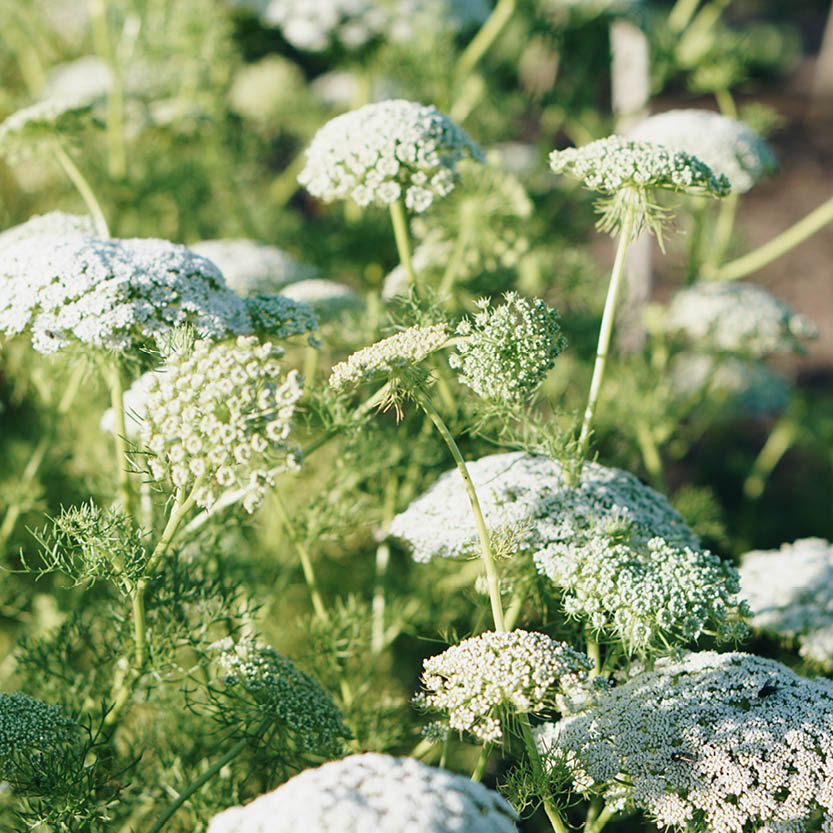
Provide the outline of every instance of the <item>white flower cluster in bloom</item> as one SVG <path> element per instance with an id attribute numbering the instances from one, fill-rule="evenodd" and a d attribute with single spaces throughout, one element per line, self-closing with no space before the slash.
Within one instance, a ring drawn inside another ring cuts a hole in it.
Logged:
<path id="1" fill-rule="evenodd" d="M 603 692 L 587 710 L 540 728 L 536 742 L 547 757 L 567 763 L 578 790 L 601 790 L 616 809 L 631 804 L 652 814 L 659 828 L 671 826 L 734 833 L 756 830 L 771 833 L 795 833 L 809 829 L 810 820 L 821 811 L 823 831 L 833 830 L 833 683 L 826 679 L 807 680 L 775 661 L 741 653 L 689 653 L 681 661 L 659 660 L 653 671 L 641 672 L 626 683 Z"/>
<path id="2" fill-rule="evenodd" d="M 327 693 L 312 676 L 296 668 L 293 662 L 265 644 L 250 638 L 244 638 L 237 642 L 229 637 L 211 646 L 217 654 L 216 660 L 222 684 L 234 693 L 243 688 L 257 705 L 260 716 L 269 718 L 291 733 L 293 746 L 296 751 L 328 757 L 337 756 L 342 753 L 343 740 L 352 736 L 343 721 L 343 715 Z"/>
<path id="3" fill-rule="evenodd" d="M 823 539 L 809 538 L 782 545 L 779 550 L 751 551 L 744 555 L 739 569 L 742 594 L 747 598 L 754 615 L 750 622 L 753 628 L 783 637 L 799 639 L 800 654 L 828 668 L 833 668 L 833 545 Z"/>
<path id="4" fill-rule="evenodd" d="M 454 332 L 461 337 L 449 359 L 450 366 L 457 370 L 459 380 L 485 399 L 514 404 L 522 403 L 534 394 L 566 345 L 566 340 L 560 331 L 558 312 L 539 299 L 528 300 L 508 291 L 502 305 L 492 309 L 488 298 L 477 301 L 478 311 L 472 320 L 464 319 Z"/>
<path id="5" fill-rule="evenodd" d="M 134 381 L 124 393 L 122 398 L 125 417 L 125 432 L 128 439 L 135 441 L 139 438 L 143 421 L 147 411 L 149 396 L 156 383 L 154 371 L 147 371 Z M 116 433 L 115 414 L 112 408 L 108 408 L 104 413 L 100 421 L 100 430 L 112 434 Z"/>
<path id="6" fill-rule="evenodd" d="M 59 707 L 47 704 L 39 700 L 19 692 L 11 694 L 0 692 L 0 778 L 7 778 L 13 775 L 17 757 L 47 752 L 65 743 L 72 742 L 76 736 L 77 724 L 61 711 Z"/>
<path id="7" fill-rule="evenodd" d="M 219 814 L 210 822 L 207 833 L 369 833 L 511 833 L 516 833 L 517 814 L 501 795 L 463 776 L 423 764 L 416 760 L 372 753 L 350 756 L 301 773 L 276 789 L 241 807 L 234 807 Z"/>
<path id="8" fill-rule="evenodd" d="M 414 326 L 353 353 L 344 361 L 339 363 L 333 367 L 329 380 L 330 387 L 336 391 L 353 386 L 370 379 L 379 374 L 397 375 L 408 368 L 419 363 L 432 353 L 441 348 L 447 339 L 446 328 L 442 323 L 423 327 Z"/>
<path id="9" fill-rule="evenodd" d="M 397 42 L 408 41 L 428 28 L 435 32 L 439 26 L 456 31 L 468 25 L 482 23 L 489 15 L 489 5 L 483 0 L 237 0 L 238 4 L 252 7 L 264 25 L 279 28 L 286 39 L 297 49 L 312 52 L 324 51 L 335 43 L 351 49 L 357 49 L 381 36 Z"/>
<path id="10" fill-rule="evenodd" d="M 364 301 L 353 289 L 341 283 L 331 280 L 318 278 L 299 281 L 285 286 L 282 291 L 282 295 L 293 300 L 309 304 L 322 322 L 329 321 L 345 313 L 358 311 L 364 308 Z"/>
<path id="11" fill-rule="evenodd" d="M 746 193 L 767 173 L 773 171 L 776 165 L 774 153 L 766 142 L 744 123 L 712 111 L 696 109 L 678 109 L 647 117 L 628 131 L 629 138 L 662 145 L 672 150 L 685 152 L 694 155 L 708 165 L 715 174 L 724 174 L 736 193 Z"/>
<path id="12" fill-rule="evenodd" d="M 106 61 L 98 56 L 86 55 L 78 59 L 53 66 L 50 70 L 47 84 L 44 90 L 44 97 L 48 100 L 72 100 L 76 102 L 93 103 L 107 97 L 113 85 L 112 70 Z"/>
<path id="13" fill-rule="evenodd" d="M 467 156 L 482 160 L 482 151 L 458 126 L 434 107 L 399 99 L 370 104 L 332 119 L 318 131 L 306 153 L 307 162 L 298 179 L 312 194 L 328 202 L 349 197 L 363 207 L 373 203 L 387 205 L 402 197 L 407 208 L 417 213 L 426 210 L 435 198 L 447 195 L 455 187 L 456 163 Z"/>
<path id="14" fill-rule="evenodd" d="M 173 328 L 190 323 L 202 338 L 218 339 L 251 331 L 251 321 L 243 301 L 227 288 L 219 270 L 209 261 L 176 244 L 156 239 L 103 239 L 77 234 L 26 238 L 0 250 L 0 331 L 10 336 L 30 328 L 34 347 L 44 353 L 53 352 L 76 342 L 107 349 L 121 351 L 153 344 L 163 351 Z"/>
<path id="15" fill-rule="evenodd" d="M 42 215 L 35 215 L 23 223 L 9 228 L 0 233 L 0 249 L 4 248 L 25 239 L 46 235 L 65 235 L 72 234 L 95 235 L 95 224 L 92 218 L 87 215 L 80 215 L 70 214 L 59 211 L 53 211 Z"/>
<path id="16" fill-rule="evenodd" d="M 0 124 L 0 157 L 6 156 L 13 161 L 28 157 L 37 150 L 42 142 L 53 140 L 58 133 L 75 133 L 89 123 L 90 106 L 75 99 L 49 99 L 32 105 L 17 111 Z"/>
<path id="17" fill-rule="evenodd" d="M 586 656 L 544 634 L 517 629 L 509 633 L 488 632 L 466 639 L 437 656 L 425 659 L 421 682 L 425 689 L 413 698 L 414 705 L 422 709 L 447 713 L 450 729 L 469 732 L 483 743 L 500 743 L 503 738 L 501 719 L 504 713 L 539 713 L 547 709 L 569 710 L 571 698 L 578 693 L 584 700 L 587 672 L 594 666 Z"/>
<path id="18" fill-rule="evenodd" d="M 702 349 L 743 354 L 758 358 L 774 353 L 782 353 L 800 350 L 799 338 L 814 338 L 819 334 L 816 326 L 804 316 L 794 312 L 763 288 L 743 282 L 721 282 L 701 281 L 676 293 L 668 309 L 668 330 L 679 333 Z"/>
<path id="19" fill-rule="evenodd" d="M 737 571 L 727 562 L 700 548 L 698 539 L 664 497 L 627 472 L 593 463 L 584 464 L 579 484 L 570 486 L 559 462 L 547 457 L 516 452 L 492 455 L 466 465 L 478 494 L 487 527 L 493 533 L 519 529 L 521 548 L 532 552 L 538 572 L 549 577 L 562 593 L 565 610 L 588 621 L 591 627 L 613 631 L 632 652 L 670 640 L 684 642 L 697 638 L 706 627 L 714 628 L 721 639 L 737 639 L 747 632 L 739 619 L 747 609 L 733 597 L 738 591 Z M 425 562 L 434 557 L 469 557 L 477 552 L 477 534 L 460 473 L 455 469 L 442 475 L 426 493 L 393 519 L 389 534 L 411 546 L 415 561 Z"/>
<path id="20" fill-rule="evenodd" d="M 727 177 L 715 173 L 697 158 L 686 152 L 677 151 L 647 142 L 612 135 L 579 148 L 552 151 L 549 157 L 550 168 L 556 173 L 566 174 L 582 181 L 587 188 L 608 194 L 627 188 L 639 190 L 658 188 L 722 196 L 729 194 L 730 186 Z"/>
<path id="21" fill-rule="evenodd" d="M 303 393 L 302 380 L 297 371 L 292 370 L 284 376 L 278 359 L 284 354 L 281 348 L 268 342 L 261 344 L 255 338 L 241 336 L 234 342 L 214 344 L 197 340 L 191 352 L 174 353 L 163 367 L 154 374 L 141 434 L 142 445 L 150 451 L 146 462 L 151 475 L 157 481 L 170 480 L 176 488 L 187 489 L 197 485 L 196 503 L 209 508 L 223 490 L 247 488 L 243 506 L 252 513 L 262 502 L 267 485 L 274 484 L 269 470 L 279 462 L 293 468 L 299 465 L 297 450 L 289 448 L 288 442 L 295 405 Z"/>
<path id="22" fill-rule="evenodd" d="M 253 330 L 262 336 L 278 339 L 288 339 L 295 335 L 311 333 L 319 328 L 319 320 L 314 310 L 309 304 L 289 298 L 282 294 L 265 294 L 252 296 L 245 298 L 245 305 L 252 322 Z M 310 344 L 314 346 L 319 345 L 314 335 L 310 335 Z"/>
<path id="23" fill-rule="evenodd" d="M 222 273 L 228 286 L 241 297 L 275 292 L 288 284 L 312 278 L 315 274 L 315 269 L 298 261 L 288 253 L 279 248 L 247 239 L 219 239 L 201 241 L 190 246 L 191 250 L 215 263 Z"/>

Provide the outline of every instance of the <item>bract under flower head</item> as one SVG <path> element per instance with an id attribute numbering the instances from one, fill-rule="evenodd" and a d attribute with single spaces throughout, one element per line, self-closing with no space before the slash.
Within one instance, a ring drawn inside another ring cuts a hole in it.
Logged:
<path id="1" fill-rule="evenodd" d="M 678 109 L 648 117 L 628 131 L 629 138 L 655 143 L 676 151 L 682 151 L 694 155 L 708 165 L 715 174 L 724 174 L 729 181 L 734 192 L 746 193 L 767 173 L 773 171 L 776 165 L 774 153 L 765 141 L 742 121 L 708 110 L 692 109 Z"/>
<path id="2" fill-rule="evenodd" d="M 0 233 L 0 248 L 4 248 L 25 239 L 46 235 L 51 236 L 72 234 L 95 235 L 96 230 L 94 221 L 90 216 L 71 214 L 59 211 L 53 211 L 42 215 L 33 216 L 23 223 L 6 229 Z"/>
<path id="3" fill-rule="evenodd" d="M 213 818 L 206 833 L 298 833 L 306 830 L 321 833 L 479 833 L 516 833 L 517 814 L 502 796 L 469 778 L 423 764 L 416 760 L 371 753 L 350 756 L 301 773 L 273 791 L 244 806 L 224 811 Z"/>
<path id="4" fill-rule="evenodd" d="M 195 342 L 193 350 L 174 354 L 155 376 L 148 399 L 146 417 L 142 427 L 141 442 L 151 453 L 146 460 L 152 479 L 172 482 L 175 487 L 187 490 L 197 486 L 196 501 L 198 506 L 209 507 L 224 489 L 245 489 L 244 508 L 251 513 L 262 502 L 266 487 L 273 484 L 272 469 L 279 464 L 297 468 L 299 452 L 290 448 L 288 441 L 294 408 L 303 391 L 301 376 L 293 369 L 285 375 L 278 361 L 284 351 L 269 342 L 261 344 L 254 337 L 239 337 L 236 342 L 215 344 L 204 341 Z"/>
<path id="5" fill-rule="evenodd" d="M 103 239 L 77 234 L 28 238 L 0 250 L 0 331 L 9 336 L 31 329 L 33 346 L 42 353 L 54 352 L 76 342 L 110 350 L 123 351 L 151 346 L 163 351 L 172 329 L 188 323 L 204 338 L 219 339 L 251 331 L 251 321 L 243 301 L 227 288 L 219 270 L 210 262 L 182 246 L 156 239 Z"/>
<path id="6" fill-rule="evenodd" d="M 210 646 L 218 654 L 215 661 L 220 673 L 220 681 L 244 712 L 248 703 L 254 706 L 260 720 L 268 718 L 290 736 L 282 742 L 292 745 L 293 752 L 330 757 L 342 754 L 344 740 L 352 736 L 343 721 L 343 716 L 328 694 L 313 677 L 295 667 L 293 662 L 265 644 L 250 638 L 244 638 L 236 642 L 230 637 Z"/>
<path id="7" fill-rule="evenodd" d="M 742 282 L 721 282 L 701 281 L 676 293 L 668 309 L 668 330 L 678 332 L 702 349 L 738 353 L 760 358 L 773 353 L 796 352 L 801 350 L 799 339 L 815 338 L 818 334 L 818 328 L 803 315 L 797 314 L 763 288 Z"/>
<path id="8" fill-rule="evenodd" d="M 833 546 L 828 541 L 817 538 L 809 538 L 782 545 L 778 550 L 755 550 L 744 554 L 739 570 L 742 594 L 747 598 L 754 615 L 750 621 L 752 628 L 782 637 L 799 639 L 800 654 L 828 668 L 833 668 Z"/>
<path id="9" fill-rule="evenodd" d="M 822 812 L 822 831 L 833 828 L 833 682 L 802 678 L 776 661 L 741 653 L 691 652 L 680 661 L 660 660 L 652 671 L 640 673 L 627 682 L 599 694 L 595 703 L 581 713 L 541 727 L 536 741 L 549 760 L 566 762 L 580 791 L 601 791 L 615 811 L 631 805 L 651 813 L 660 829 L 669 826 L 741 833 L 751 830 L 774 831 L 805 831 L 811 818 Z"/>
<path id="10" fill-rule="evenodd" d="M 418 708 L 446 713 L 450 729 L 469 732 L 485 744 L 502 741 L 501 715 L 517 713 L 537 713 L 554 708 L 564 711 L 571 695 L 584 692 L 585 681 L 592 664 L 586 656 L 544 634 L 517 629 L 509 633 L 489 632 L 467 639 L 437 656 L 425 660 L 421 682 L 426 690 L 416 695 L 413 701 Z"/>
<path id="11" fill-rule="evenodd" d="M 482 151 L 458 126 L 434 107 L 403 100 L 391 100 L 368 105 L 332 119 L 318 131 L 306 153 L 307 162 L 298 179 L 312 194 L 328 202 L 349 197 L 363 207 L 372 203 L 386 205 L 402 198 L 407 208 L 421 213 L 438 197 L 447 195 L 455 187 L 456 163 L 468 156 L 482 161 Z"/>
<path id="12" fill-rule="evenodd" d="M 241 297 L 275 292 L 288 284 L 312 278 L 316 269 L 299 262 L 288 253 L 279 248 L 247 239 L 218 239 L 201 241 L 190 246 L 191 250 L 215 263 L 223 274 L 227 285 Z"/>
<path id="13" fill-rule="evenodd" d="M 429 355 L 442 347 L 447 339 L 446 328 L 443 324 L 422 327 L 414 326 L 367 347 L 361 349 L 333 367 L 329 380 L 330 387 L 338 391 L 358 384 L 380 374 L 397 375 L 422 361 Z"/>

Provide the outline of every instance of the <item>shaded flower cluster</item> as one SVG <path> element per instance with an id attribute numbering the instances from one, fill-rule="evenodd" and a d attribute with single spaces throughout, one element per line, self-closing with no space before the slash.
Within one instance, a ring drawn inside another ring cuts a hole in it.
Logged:
<path id="1" fill-rule="evenodd" d="M 263 294 L 247 297 L 244 302 L 251 319 L 253 330 L 263 336 L 278 339 L 288 339 L 295 335 L 300 335 L 317 330 L 320 326 L 318 318 L 312 307 L 303 301 L 296 301 L 282 294 Z M 310 336 L 310 341 L 313 345 L 317 344 L 314 336 Z"/>
<path id="2" fill-rule="evenodd" d="M 472 320 L 462 320 L 455 332 L 459 337 L 455 352 L 449 358 L 449 364 L 458 371 L 458 379 L 485 399 L 512 404 L 520 404 L 534 394 L 566 345 L 566 340 L 559 330 L 559 313 L 540 299 L 527 300 L 510 291 L 505 296 L 505 303 L 492 310 L 488 298 L 477 301 L 479 311 Z"/>
<path id="3" fill-rule="evenodd" d="M 364 301 L 354 290 L 344 284 L 327 279 L 316 278 L 295 282 L 283 288 L 282 294 L 288 298 L 309 304 L 322 322 L 328 321 L 344 313 L 361 310 L 364 306 Z"/>
<path id="4" fill-rule="evenodd" d="M 39 102 L 17 111 L 0 124 L 0 157 L 5 156 L 13 161 L 30 156 L 39 149 L 42 144 L 55 141 L 56 136 L 63 133 L 74 134 L 90 124 L 90 106 L 75 99 L 50 99 Z"/>
<path id="5" fill-rule="evenodd" d="M 226 810 L 213 818 L 206 833 L 296 833 L 301 830 L 322 833 L 445 833 L 516 833 L 517 814 L 501 796 L 469 778 L 423 764 L 416 760 L 366 752 L 304 771 L 270 793 L 263 795 L 247 805 Z"/>
<path id="6" fill-rule="evenodd" d="M 215 661 L 221 682 L 231 695 L 242 696 L 243 690 L 255 706 L 258 722 L 268 719 L 290 734 L 293 747 L 297 752 L 332 757 L 342 754 L 344 740 L 352 736 L 344 723 L 343 716 L 328 694 L 312 676 L 296 668 L 293 662 L 265 644 L 249 638 L 244 638 L 237 642 L 230 637 L 210 646 L 217 654 Z"/>
<path id="7" fill-rule="evenodd" d="M 223 490 L 242 488 L 248 490 L 242 504 L 249 513 L 262 503 L 266 487 L 274 482 L 270 469 L 279 464 L 297 468 L 299 452 L 288 445 L 294 408 L 303 391 L 301 377 L 294 369 L 285 374 L 279 362 L 284 350 L 268 342 L 261 345 L 254 337 L 239 337 L 235 342 L 215 344 L 197 340 L 192 350 L 173 354 L 161 371 L 155 373 L 148 397 L 146 414 L 141 433 L 141 444 L 152 453 L 147 457 L 147 466 L 154 480 L 171 482 L 179 489 L 187 490 L 197 485 L 196 501 L 199 506 L 209 507 Z"/>
<path id="8" fill-rule="evenodd" d="M 96 231 L 93 219 L 87 215 L 70 214 L 60 211 L 54 211 L 41 215 L 34 215 L 23 223 L 9 228 L 0 233 L 0 249 L 4 248 L 25 239 L 47 235 L 55 235 L 59 236 L 69 234 L 94 235 Z"/>
<path id="9" fill-rule="evenodd" d="M 312 194 L 328 202 L 349 197 L 363 207 L 373 203 L 386 205 L 402 198 L 407 208 L 416 212 L 425 211 L 435 198 L 445 196 L 455 188 L 456 163 L 466 157 L 483 159 L 482 151 L 458 126 L 434 107 L 399 99 L 370 104 L 332 119 L 318 131 L 306 153 L 306 165 L 298 179 Z"/>
<path id="10" fill-rule="evenodd" d="M 584 711 L 541 728 L 538 735 L 539 748 L 552 760 L 567 763 L 578 790 L 603 792 L 609 805 L 618 810 L 632 805 L 650 812 L 660 829 L 670 826 L 742 833 L 750 830 L 801 831 L 821 811 L 823 831 L 833 828 L 833 682 L 802 678 L 778 662 L 744 653 L 690 653 L 680 661 L 660 660 L 653 671 L 641 672 L 626 683 L 599 694 L 595 703 Z"/>
<path id="11" fill-rule="evenodd" d="M 483 743 L 499 743 L 504 738 L 500 718 L 517 712 L 536 713 L 555 708 L 564 712 L 571 696 L 584 691 L 584 683 L 592 664 L 586 656 L 544 634 L 517 629 L 509 633 L 489 632 L 464 640 L 439 655 L 425 660 L 421 683 L 426 690 L 414 696 L 413 701 L 418 708 L 446 713 L 450 729 L 469 732 Z"/>

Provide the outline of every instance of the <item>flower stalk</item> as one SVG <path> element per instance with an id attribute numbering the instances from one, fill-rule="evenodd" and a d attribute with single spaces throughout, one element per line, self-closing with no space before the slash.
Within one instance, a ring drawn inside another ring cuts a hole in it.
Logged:
<path id="1" fill-rule="evenodd" d="M 389 207 L 396 245 L 400 260 L 408 276 L 410 286 L 417 287 L 418 281 L 412 262 L 411 247 L 406 216 L 402 199 L 395 199 Z"/>

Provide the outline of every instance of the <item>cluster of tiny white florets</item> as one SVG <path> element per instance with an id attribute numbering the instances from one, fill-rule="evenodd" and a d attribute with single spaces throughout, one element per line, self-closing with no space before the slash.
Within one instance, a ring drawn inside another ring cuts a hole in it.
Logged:
<path id="1" fill-rule="evenodd" d="M 489 6 L 482 0 L 277 0 L 236 0 L 243 5 L 253 6 L 264 25 L 280 28 L 285 38 L 297 49 L 313 52 L 323 51 L 336 43 L 348 48 L 357 49 L 378 38 L 384 37 L 395 42 L 407 41 L 424 32 L 427 26 L 434 32 L 438 27 L 445 27 L 455 31 L 467 25 L 483 23 L 489 13 Z"/>
<path id="2" fill-rule="evenodd" d="M 219 239 L 201 241 L 190 246 L 191 250 L 215 263 L 222 273 L 229 288 L 242 297 L 276 292 L 288 284 L 311 278 L 315 275 L 315 269 L 298 261 L 288 253 L 279 248 L 247 239 Z"/>
<path id="3" fill-rule="evenodd" d="M 350 756 L 301 773 L 271 792 L 261 796 L 247 805 L 226 810 L 213 818 L 206 833 L 290 833 L 370 833 L 516 833 L 517 813 L 499 794 L 463 776 L 429 766 L 411 758 L 397 758 L 372 752 Z"/>
<path id="4" fill-rule="evenodd" d="M 45 753 L 74 740 L 76 736 L 77 724 L 63 713 L 61 709 L 19 692 L 10 694 L 0 692 L 0 779 L 13 777 L 15 768 L 21 756 L 30 756 Z"/>
<path id="5" fill-rule="evenodd" d="M 528 300 L 510 292 L 505 295 L 505 303 L 495 308 L 490 308 L 490 301 L 484 298 L 476 302 L 479 310 L 472 320 L 464 319 L 456 329 L 456 335 L 461 337 L 456 346 L 456 352 L 449 356 L 449 365 L 458 371 L 459 380 L 485 399 L 513 404 L 522 403 L 534 394 L 566 345 L 566 340 L 560 331 L 558 312 L 539 299 Z"/>
<path id="6" fill-rule="evenodd" d="M 364 302 L 359 294 L 346 285 L 332 280 L 318 278 L 295 282 L 284 287 L 281 294 L 291 299 L 309 304 L 322 322 L 329 321 L 349 312 L 357 312 L 364 308 Z"/>
<path id="7" fill-rule="evenodd" d="M 293 662 L 265 644 L 250 638 L 244 638 L 236 642 L 229 637 L 210 647 L 218 654 L 215 661 L 220 673 L 220 681 L 232 694 L 245 692 L 256 705 L 261 718 L 272 720 L 291 734 L 294 749 L 299 752 L 331 757 L 341 755 L 344 741 L 352 735 L 344 723 L 342 714 L 329 695 L 312 676 L 296 668 Z"/>
<path id="8" fill-rule="evenodd" d="M 141 444 L 151 452 L 147 459 L 147 467 L 155 481 L 171 481 L 176 488 L 186 490 L 197 485 L 196 503 L 204 507 L 209 507 L 223 490 L 242 488 L 248 490 L 242 505 L 251 513 L 262 502 L 267 485 L 273 485 L 272 470 L 279 465 L 298 467 L 298 451 L 289 447 L 288 440 L 294 408 L 303 391 L 301 376 L 293 369 L 285 375 L 278 359 L 284 354 L 281 348 L 268 342 L 261 344 L 254 337 L 239 337 L 235 342 L 215 344 L 204 341 L 195 342 L 193 350 L 173 354 L 163 368 L 155 373 L 148 397 L 146 413 L 141 434 Z"/>
<path id="9" fill-rule="evenodd" d="M 41 352 L 53 352 L 76 342 L 118 351 L 151 345 L 164 350 L 173 328 L 190 323 L 202 338 L 219 339 L 251 331 L 251 321 L 243 301 L 226 287 L 222 274 L 210 261 L 177 244 L 155 239 L 103 239 L 77 234 L 25 238 L 0 250 L 0 331 L 10 336 L 30 328 L 34 347 Z"/>
<path id="10" fill-rule="evenodd" d="M 13 160 L 24 158 L 37 150 L 41 143 L 53 141 L 61 133 L 74 133 L 89 122 L 90 106 L 75 99 L 49 99 L 32 105 L 17 111 L 0 124 L 0 157 L 6 156 Z"/>
<path id="11" fill-rule="evenodd" d="M 593 142 L 583 147 L 552 151 L 549 157 L 550 167 L 556 173 L 566 174 L 582 181 L 587 188 L 608 194 L 627 188 L 641 190 L 657 188 L 724 196 L 730 192 L 729 180 L 725 176 L 715 174 L 708 166 L 689 153 L 674 150 L 650 143 L 614 135 Z"/>
<path id="12" fill-rule="evenodd" d="M 320 327 L 317 315 L 310 305 L 302 301 L 296 301 L 282 294 L 262 294 L 245 298 L 245 305 L 255 332 L 266 337 L 278 339 L 288 339 L 295 335 L 311 333 Z M 319 343 L 312 334 L 309 341 L 314 347 Z"/>
<path id="13" fill-rule="evenodd" d="M 833 827 L 833 682 L 802 678 L 778 662 L 746 654 L 704 652 L 688 654 L 680 661 L 660 660 L 653 671 L 642 672 L 623 685 L 605 690 L 586 711 L 539 729 L 538 746 L 553 761 L 563 760 L 571 770 L 578 789 L 603 791 L 615 810 L 631 804 L 652 814 L 659 828 L 671 826 L 735 833 L 755 830 L 773 833 L 798 833 L 821 811 L 823 831 Z"/>
<path id="14" fill-rule="evenodd" d="M 344 361 L 339 363 L 333 367 L 329 380 L 330 387 L 337 391 L 353 386 L 370 379 L 379 374 L 396 376 L 422 361 L 429 355 L 442 347 L 447 339 L 446 328 L 442 323 L 423 327 L 414 326 L 353 353 Z"/>
<path id="15" fill-rule="evenodd" d="M 75 234 L 90 235 L 95 235 L 95 224 L 92 218 L 87 215 L 78 215 L 57 211 L 53 211 L 42 215 L 34 215 L 23 223 L 9 228 L 0 233 L 0 249 L 4 248 L 25 239 L 47 235 L 58 236 Z"/>
<path id="16" fill-rule="evenodd" d="M 678 109 L 648 117 L 628 131 L 629 138 L 655 143 L 676 151 L 681 151 L 694 155 L 708 165 L 715 174 L 726 175 L 734 192 L 746 194 L 765 174 L 775 169 L 775 157 L 767 143 L 743 122 L 712 111 L 696 109 Z"/>
<path id="17" fill-rule="evenodd" d="M 368 105 L 332 119 L 318 131 L 306 153 L 307 162 L 298 179 L 312 194 L 328 202 L 349 197 L 363 207 L 373 203 L 386 205 L 402 198 L 407 208 L 415 212 L 425 211 L 435 198 L 445 196 L 455 188 L 456 163 L 467 156 L 482 160 L 482 151 L 457 125 L 434 107 L 405 100 L 391 100 Z"/>
<path id="18" fill-rule="evenodd" d="M 511 632 L 487 632 L 465 640 L 439 655 L 425 660 L 421 682 L 426 690 L 412 699 L 417 708 L 446 713 L 450 729 L 469 732 L 483 743 L 499 743 L 503 740 L 502 717 L 510 719 L 514 713 L 535 713 L 555 709 L 563 712 L 569 710 L 571 697 L 579 692 L 584 699 L 585 682 L 592 663 L 586 656 L 544 634 L 517 629 Z"/>
<path id="19" fill-rule="evenodd" d="M 763 288 L 742 282 L 711 282 L 703 281 L 679 291 L 672 300 L 668 310 L 668 329 L 680 333 L 699 347 L 716 351 L 739 353 L 758 358 L 771 354 L 800 350 L 799 338 L 814 338 L 819 333 L 814 324 L 805 317 L 793 311 Z"/>
<path id="20" fill-rule="evenodd" d="M 750 622 L 753 628 L 783 637 L 799 639 L 801 654 L 829 668 L 833 666 L 833 545 L 823 539 L 809 538 L 782 545 L 778 550 L 752 551 L 744 555 L 739 569 L 742 594 L 747 598 L 754 615 Z"/>
<path id="21" fill-rule="evenodd" d="M 738 590 L 737 570 L 700 546 L 698 539 L 664 497 L 627 472 L 586 462 L 579 483 L 571 487 L 559 462 L 548 457 L 515 452 L 488 456 L 467 465 L 490 533 L 519 530 L 519 548 L 532 552 L 537 570 L 551 579 L 560 591 L 566 611 L 585 619 L 592 627 L 616 633 L 630 651 L 640 651 L 668 640 L 687 642 L 712 627 L 721 639 L 736 639 L 746 632 L 739 618 L 747 609 L 734 598 Z M 467 494 L 456 468 L 442 475 L 426 493 L 393 519 L 389 533 L 412 547 L 414 560 L 425 562 L 434 557 L 463 557 L 477 554 L 477 530 L 467 510 Z"/>

